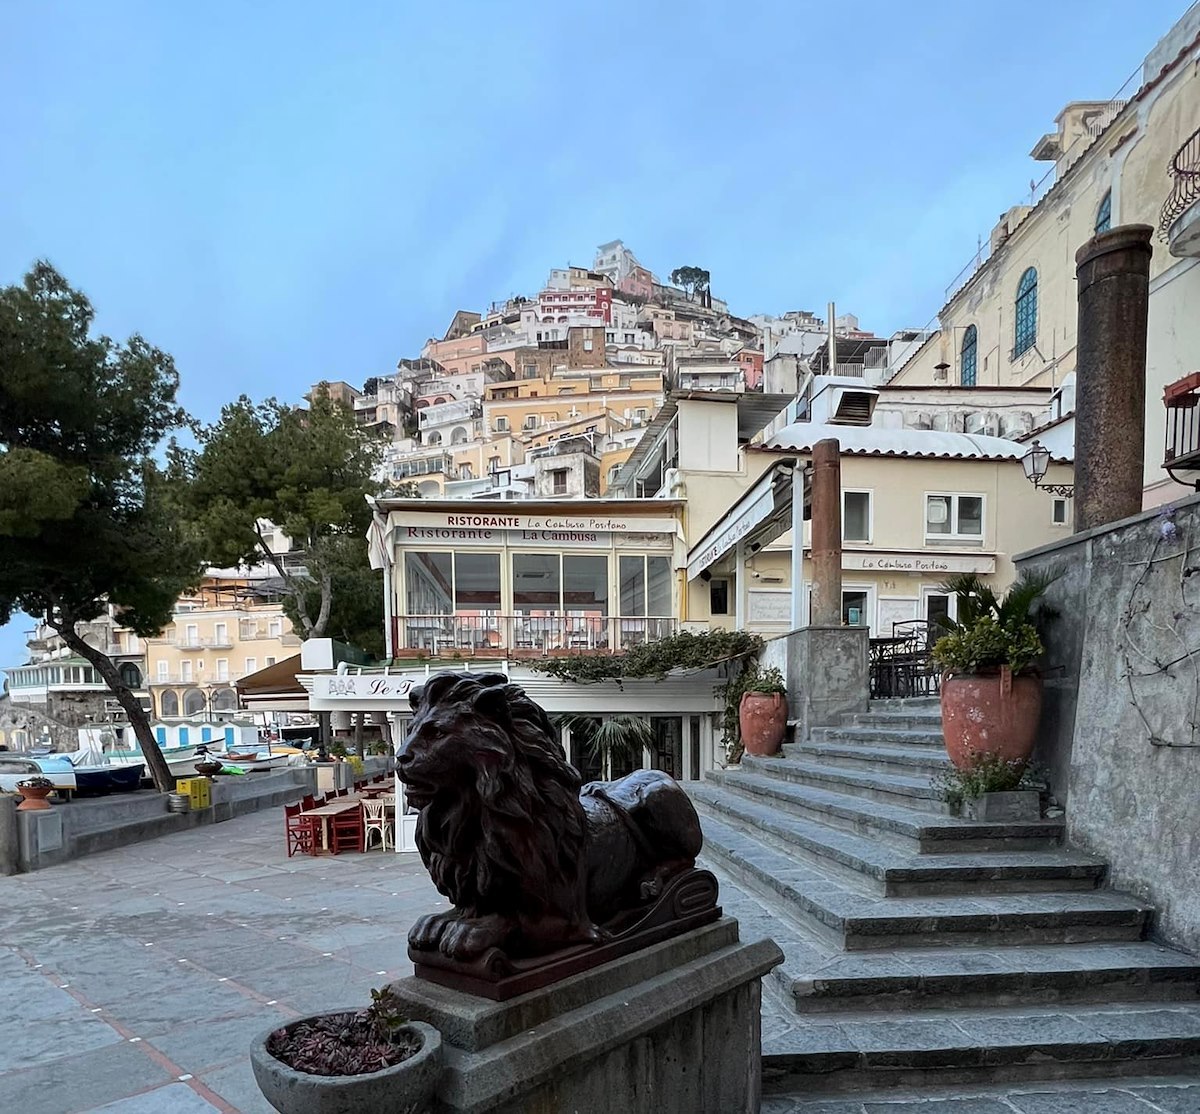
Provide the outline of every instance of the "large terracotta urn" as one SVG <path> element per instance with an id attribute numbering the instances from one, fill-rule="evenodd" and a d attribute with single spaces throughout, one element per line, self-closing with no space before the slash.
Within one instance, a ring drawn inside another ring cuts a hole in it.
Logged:
<path id="1" fill-rule="evenodd" d="M 1015 676 L 1005 667 L 995 674 L 945 675 L 941 685 L 942 726 L 947 752 L 954 766 L 963 771 L 973 768 L 980 754 L 993 755 L 1010 762 L 1028 762 L 1035 744 L 1042 703 L 1042 681 L 1040 677 L 1026 674 Z"/>
<path id="2" fill-rule="evenodd" d="M 788 715 L 787 697 L 779 693 L 768 693 L 748 691 L 743 694 L 739 707 L 739 723 L 741 739 L 746 753 L 756 756 L 771 756 L 779 752 L 786 730 Z"/>
<path id="3" fill-rule="evenodd" d="M 20 811 L 49 810 L 51 806 L 47 799 L 53 791 L 52 786 L 29 786 L 18 784 L 17 788 L 23 798 L 15 810 Z"/>

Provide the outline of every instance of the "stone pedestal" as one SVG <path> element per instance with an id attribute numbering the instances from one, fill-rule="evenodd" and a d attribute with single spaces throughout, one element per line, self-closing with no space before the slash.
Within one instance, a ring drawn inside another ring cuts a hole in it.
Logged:
<path id="1" fill-rule="evenodd" d="M 787 637 L 787 684 L 790 715 L 797 723 L 795 738 L 799 741 L 805 739 L 811 727 L 839 725 L 842 715 L 867 711 L 869 698 L 869 631 L 868 627 L 819 626 L 813 625 L 791 632 Z"/>
<path id="2" fill-rule="evenodd" d="M 392 984 L 408 1017 L 433 1025 L 443 1035 L 443 1069 L 438 1086 L 437 1114 L 614 1111 L 630 1114 L 748 1114 L 759 1111 L 761 1062 L 760 978 L 784 958 L 774 942 L 739 943 L 737 921 L 727 918 L 538 990 L 498 1003 L 412 977 Z"/>

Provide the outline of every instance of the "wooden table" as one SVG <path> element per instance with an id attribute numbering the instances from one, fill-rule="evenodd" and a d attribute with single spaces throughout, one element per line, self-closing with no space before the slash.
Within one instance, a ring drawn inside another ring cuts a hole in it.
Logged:
<path id="1" fill-rule="evenodd" d="M 324 850 L 329 850 L 329 842 L 328 823 L 330 818 L 361 807 L 361 802 L 357 796 L 353 797 L 347 796 L 317 807 L 302 811 L 301 816 L 310 818 L 315 817 L 320 818 L 322 831 L 321 843 Z M 314 846 L 313 855 L 318 849 Z"/>

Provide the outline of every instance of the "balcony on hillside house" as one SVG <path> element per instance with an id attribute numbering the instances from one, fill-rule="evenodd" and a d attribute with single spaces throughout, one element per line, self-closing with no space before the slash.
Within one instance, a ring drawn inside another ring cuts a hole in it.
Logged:
<path id="1" fill-rule="evenodd" d="M 1164 457 L 1163 467 L 1176 482 L 1200 489 L 1200 372 L 1195 372 L 1169 385 L 1163 393 L 1166 410 Z"/>
<path id="2" fill-rule="evenodd" d="M 1184 142 L 1176 153 L 1168 170 L 1173 182 L 1173 189 L 1162 207 L 1159 230 L 1161 239 L 1167 243 L 1170 254 L 1179 258 L 1200 257 L 1200 128 Z"/>

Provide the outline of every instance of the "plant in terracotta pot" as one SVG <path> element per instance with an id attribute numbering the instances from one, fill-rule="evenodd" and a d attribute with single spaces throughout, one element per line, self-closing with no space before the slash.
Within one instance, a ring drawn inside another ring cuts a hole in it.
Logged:
<path id="1" fill-rule="evenodd" d="M 1030 758 L 1035 743 L 1042 702 L 1042 681 L 1034 667 L 1045 651 L 1039 630 L 1054 614 L 1039 601 L 1059 573 L 1031 574 L 1025 571 L 1002 598 L 971 573 L 951 578 L 942 587 L 956 596 L 958 619 L 942 621 L 948 632 L 935 643 L 932 656 L 943 671 L 941 693 L 943 733 L 949 757 L 957 770 L 972 770 L 982 755 L 993 755 L 1009 763 L 1024 764 Z"/>
<path id="2" fill-rule="evenodd" d="M 742 743 L 747 753 L 756 756 L 771 756 L 779 752 L 786 729 L 788 714 L 787 691 L 783 676 L 778 668 L 771 667 L 757 673 L 746 681 L 739 708 L 739 726 Z"/>
<path id="3" fill-rule="evenodd" d="M 251 1047 L 251 1063 L 259 1088 L 274 1108 L 284 1114 L 420 1114 L 431 1110 L 441 1066 L 441 1035 L 432 1025 L 406 1019 L 394 994 L 388 989 L 372 990 L 372 1004 L 368 1008 L 315 1015 L 272 1030 L 258 1038 Z"/>
<path id="4" fill-rule="evenodd" d="M 53 791 L 53 784 L 50 779 L 42 776 L 33 776 L 18 781 L 16 787 L 23 797 L 22 801 L 17 807 L 17 811 L 24 811 L 45 810 L 51 807 L 46 799 Z"/>

